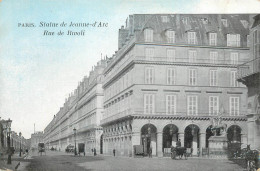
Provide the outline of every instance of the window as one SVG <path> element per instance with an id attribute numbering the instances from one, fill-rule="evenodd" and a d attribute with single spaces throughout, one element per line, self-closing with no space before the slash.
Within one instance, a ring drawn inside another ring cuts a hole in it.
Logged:
<path id="1" fill-rule="evenodd" d="M 197 58 L 197 51 L 193 50 L 190 50 L 188 51 L 189 55 L 189 63 L 195 63 Z"/>
<path id="2" fill-rule="evenodd" d="M 197 74 L 197 70 L 195 69 L 189 69 L 189 85 L 196 85 L 196 84 L 197 78 L 196 80 Z"/>
<path id="3" fill-rule="evenodd" d="M 153 94 L 144 94 L 144 112 L 145 114 L 149 114 L 154 113 L 155 109 L 155 95 Z"/>
<path id="4" fill-rule="evenodd" d="M 253 33 L 253 43 L 252 41 L 253 45 L 253 55 L 254 59 L 259 58 L 260 56 L 260 36 L 258 31 L 256 29 Z"/>
<path id="5" fill-rule="evenodd" d="M 236 79 L 237 75 L 237 71 L 231 71 L 231 87 L 238 87 L 238 83 Z"/>
<path id="6" fill-rule="evenodd" d="M 144 30 L 144 36 L 145 42 L 153 42 L 153 30 L 149 28 L 148 28 Z"/>
<path id="7" fill-rule="evenodd" d="M 250 35 L 247 35 L 247 47 L 251 46 L 250 45 Z"/>
<path id="8" fill-rule="evenodd" d="M 219 109 L 219 100 L 218 96 L 210 96 L 209 99 L 209 115 L 218 115 Z"/>
<path id="9" fill-rule="evenodd" d="M 240 46 L 240 34 L 227 34 L 227 46 L 231 46 L 238 47 Z"/>
<path id="10" fill-rule="evenodd" d="M 210 63 L 215 64 L 217 63 L 218 53 L 219 52 L 214 51 L 210 51 Z"/>
<path id="11" fill-rule="evenodd" d="M 196 32 L 188 32 L 188 44 L 195 44 L 196 42 Z"/>
<path id="12" fill-rule="evenodd" d="M 166 95 L 166 114 L 176 114 L 176 96 L 174 95 Z"/>
<path id="13" fill-rule="evenodd" d="M 161 16 L 162 21 L 163 23 L 167 23 L 168 21 L 168 16 Z"/>
<path id="14" fill-rule="evenodd" d="M 145 56 L 147 60 L 152 60 L 154 57 L 154 48 L 146 48 L 145 51 Z"/>
<path id="15" fill-rule="evenodd" d="M 167 30 L 166 32 L 167 42 L 170 43 L 175 43 L 175 31 L 171 30 Z"/>
<path id="16" fill-rule="evenodd" d="M 249 23 L 247 22 L 249 21 L 244 20 L 240 20 L 242 24 L 244 27 L 244 28 L 248 28 Z"/>
<path id="17" fill-rule="evenodd" d="M 188 115 L 197 115 L 198 111 L 198 105 L 197 96 L 188 96 L 187 105 L 188 103 L 187 108 Z"/>
<path id="18" fill-rule="evenodd" d="M 209 45 L 214 46 L 218 45 L 217 44 L 217 33 L 209 33 Z"/>
<path id="19" fill-rule="evenodd" d="M 202 23 L 204 24 L 208 24 L 209 22 L 208 23 L 208 18 L 201 18 Z"/>
<path id="20" fill-rule="evenodd" d="M 217 86 L 217 70 L 210 70 L 210 86 Z"/>
<path id="21" fill-rule="evenodd" d="M 239 114 L 239 97 L 230 97 L 230 115 L 233 116 L 238 116 Z"/>
<path id="22" fill-rule="evenodd" d="M 175 83 L 175 77 L 176 73 L 175 75 L 175 69 L 173 68 L 168 68 L 167 71 L 167 85 L 174 85 Z"/>
<path id="23" fill-rule="evenodd" d="M 228 27 L 228 24 L 227 19 L 221 19 L 221 21 L 224 26 L 224 27 Z"/>
<path id="24" fill-rule="evenodd" d="M 154 68 L 150 67 L 146 67 L 145 70 L 145 84 L 153 84 L 154 80 Z"/>
<path id="25" fill-rule="evenodd" d="M 188 23 L 189 18 L 187 17 L 186 17 L 182 18 L 182 20 L 183 24 L 187 25 Z"/>
<path id="26" fill-rule="evenodd" d="M 238 53 L 234 52 L 231 52 L 230 57 L 232 66 L 233 65 L 237 65 L 238 63 Z"/>
<path id="27" fill-rule="evenodd" d="M 167 49 L 167 61 L 171 61 L 171 62 L 175 61 L 175 49 Z"/>

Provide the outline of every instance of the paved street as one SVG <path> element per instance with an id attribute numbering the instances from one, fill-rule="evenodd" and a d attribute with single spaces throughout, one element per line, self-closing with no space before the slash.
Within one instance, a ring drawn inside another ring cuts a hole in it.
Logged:
<path id="1" fill-rule="evenodd" d="M 242 167 L 228 160 L 215 159 L 190 158 L 187 160 L 173 160 L 169 158 L 134 158 L 122 157 L 100 156 L 88 156 L 74 157 L 73 154 L 68 154 L 61 152 L 54 152 L 48 151 L 46 155 L 40 156 L 33 154 L 31 159 L 23 160 L 18 170 L 38 171 L 55 171 L 59 170 L 64 171 L 68 171 L 75 170 L 73 171 L 88 170 L 168 170 L 199 171 L 208 171 L 212 170 L 227 171 L 240 171 L 244 170 Z M 30 163 L 26 162 L 30 161 Z"/>

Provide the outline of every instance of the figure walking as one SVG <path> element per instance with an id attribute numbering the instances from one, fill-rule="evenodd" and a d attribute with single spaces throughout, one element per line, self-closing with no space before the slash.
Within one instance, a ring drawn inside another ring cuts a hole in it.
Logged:
<path id="1" fill-rule="evenodd" d="M 115 158 L 115 149 L 113 149 L 113 154 Z"/>
<path id="2" fill-rule="evenodd" d="M 149 158 L 152 158 L 152 147 L 150 147 L 149 150 L 148 155 L 149 153 Z"/>
<path id="3" fill-rule="evenodd" d="M 96 149 L 94 147 L 94 156 L 96 156 Z"/>

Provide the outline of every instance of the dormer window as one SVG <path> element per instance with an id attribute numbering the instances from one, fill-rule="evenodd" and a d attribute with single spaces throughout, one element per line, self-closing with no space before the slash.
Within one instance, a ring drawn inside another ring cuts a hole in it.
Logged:
<path id="1" fill-rule="evenodd" d="M 175 43 L 175 31 L 171 30 L 168 30 L 166 31 L 167 43 Z"/>
<path id="2" fill-rule="evenodd" d="M 249 23 L 247 22 L 249 21 L 244 20 L 240 20 L 242 24 L 244 27 L 244 28 L 248 28 Z"/>
<path id="3" fill-rule="evenodd" d="M 188 32 L 188 44 L 195 44 L 196 42 L 196 32 Z"/>
<path id="4" fill-rule="evenodd" d="M 167 23 L 168 21 L 168 16 L 161 16 L 161 19 L 163 23 Z"/>
<path id="5" fill-rule="evenodd" d="M 183 24 L 187 25 L 188 23 L 188 17 L 186 17 L 182 18 L 182 20 Z"/>
<path id="6" fill-rule="evenodd" d="M 212 46 L 216 46 L 217 44 L 217 33 L 209 33 L 209 45 Z"/>
<path id="7" fill-rule="evenodd" d="M 227 19 L 221 19 L 221 21 L 224 26 L 224 27 L 228 27 L 228 24 Z"/>
<path id="8" fill-rule="evenodd" d="M 148 28 L 144 30 L 144 41 L 147 42 L 153 42 L 153 29 L 149 28 Z"/>
<path id="9" fill-rule="evenodd" d="M 240 34 L 227 34 L 227 46 L 239 47 L 240 45 Z"/>
<path id="10" fill-rule="evenodd" d="M 208 24 L 208 18 L 201 18 L 202 23 L 204 24 Z"/>

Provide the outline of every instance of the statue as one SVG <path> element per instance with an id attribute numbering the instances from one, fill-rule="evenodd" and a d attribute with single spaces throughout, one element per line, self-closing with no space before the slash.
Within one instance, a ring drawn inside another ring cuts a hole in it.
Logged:
<path id="1" fill-rule="evenodd" d="M 222 115 L 224 112 L 224 110 L 223 105 L 221 109 L 221 110 L 218 116 L 217 117 L 213 117 L 211 120 L 212 127 L 211 130 L 214 136 L 216 136 L 218 131 L 219 131 L 221 136 L 225 136 L 226 134 L 227 128 L 227 124 L 221 122 L 223 121 Z"/>

